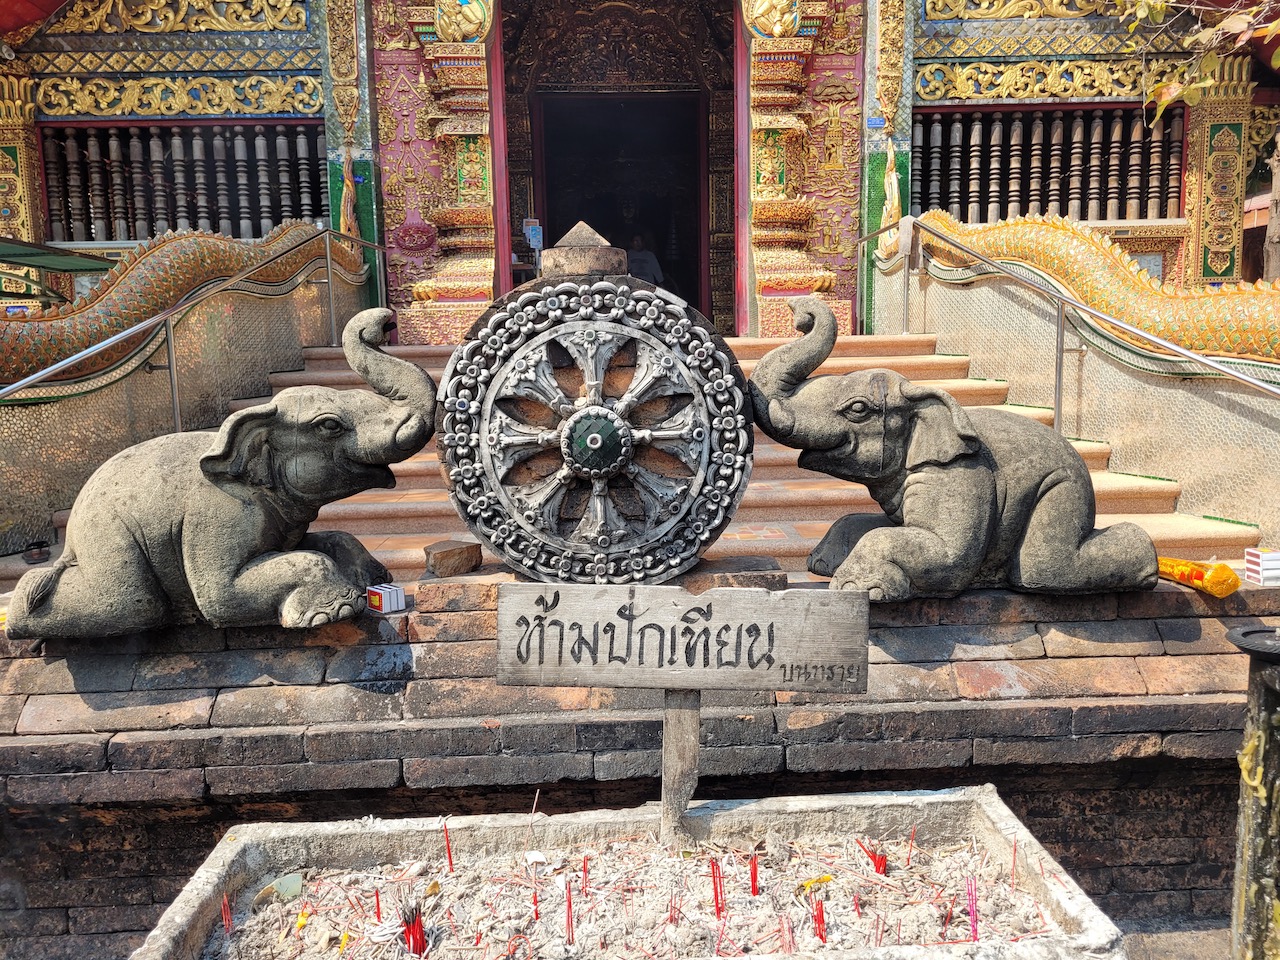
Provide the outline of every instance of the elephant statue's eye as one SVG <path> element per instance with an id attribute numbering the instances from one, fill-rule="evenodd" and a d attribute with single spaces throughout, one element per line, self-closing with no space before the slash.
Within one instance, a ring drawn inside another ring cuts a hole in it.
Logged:
<path id="1" fill-rule="evenodd" d="M 342 433 L 345 429 L 345 424 L 336 417 L 328 416 L 320 419 L 315 422 L 316 427 L 321 433 L 332 436 Z"/>
<path id="2" fill-rule="evenodd" d="M 865 419 L 874 412 L 875 409 L 871 403 L 865 399 L 857 398 L 845 404 L 840 408 L 840 412 L 849 419 L 855 421 L 860 421 Z"/>

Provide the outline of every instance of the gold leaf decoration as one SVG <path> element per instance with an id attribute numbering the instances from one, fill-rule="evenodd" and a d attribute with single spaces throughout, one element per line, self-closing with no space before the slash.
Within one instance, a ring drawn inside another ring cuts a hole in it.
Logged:
<path id="1" fill-rule="evenodd" d="M 931 63 L 917 67 L 916 90 L 921 100 L 928 102 L 947 100 L 995 99 L 1104 98 L 1145 99 L 1149 90 L 1162 83 L 1180 79 L 1186 70 L 1180 61 L 1162 59 L 1142 60 L 1134 59 L 1118 61 L 1029 61 L 1018 63 Z"/>
<path id="2" fill-rule="evenodd" d="M 166 116 L 215 116 L 285 114 L 315 115 L 323 110 L 322 81 L 316 76 L 227 78 L 203 76 L 174 78 L 152 77 L 137 79 L 54 77 L 41 79 L 35 99 L 39 112 L 47 116 L 65 117 Z"/>
<path id="3" fill-rule="evenodd" d="M 275 31 L 302 31 L 306 29 L 305 0 L 75 0 L 47 29 L 47 34 L 113 34 L 133 31 L 147 33 Z"/>

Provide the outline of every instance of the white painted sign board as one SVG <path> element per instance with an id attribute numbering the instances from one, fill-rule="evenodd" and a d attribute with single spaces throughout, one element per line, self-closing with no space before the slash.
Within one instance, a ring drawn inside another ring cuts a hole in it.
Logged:
<path id="1" fill-rule="evenodd" d="M 674 690 L 716 689 L 858 693 L 867 691 L 868 601 L 865 593 L 810 589 L 777 591 L 738 587 L 716 588 L 695 596 L 678 587 L 504 583 L 498 589 L 498 682 L 506 684 L 651 688 Z"/>

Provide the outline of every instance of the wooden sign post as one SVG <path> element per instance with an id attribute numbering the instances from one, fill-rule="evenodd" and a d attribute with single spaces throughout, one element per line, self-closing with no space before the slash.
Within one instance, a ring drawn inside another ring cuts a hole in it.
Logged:
<path id="1" fill-rule="evenodd" d="M 716 588 L 695 596 L 678 587 L 583 585 L 518 583 L 500 585 L 498 593 L 498 684 L 653 688 L 665 690 L 662 766 L 662 831 L 668 839 L 680 834 L 680 820 L 697 785 L 701 690 L 713 689 L 862 693 L 866 691 L 869 602 L 865 593 L 809 589 L 774 591 L 751 588 Z"/>

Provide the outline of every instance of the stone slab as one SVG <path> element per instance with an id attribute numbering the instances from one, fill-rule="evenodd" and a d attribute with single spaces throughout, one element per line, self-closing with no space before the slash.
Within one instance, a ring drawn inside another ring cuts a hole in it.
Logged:
<path id="1" fill-rule="evenodd" d="M 1105 621 L 1085 621 L 1065 623 L 1041 623 L 1038 629 L 1043 638 L 1046 655 L 1053 658 L 1086 657 L 1115 657 L 1158 656 L 1165 650 L 1152 620 L 1109 620 Z"/>
<path id="2" fill-rule="evenodd" d="M 446 578 L 473 572 L 481 566 L 483 557 L 480 543 L 475 540 L 450 539 L 445 541 L 439 541 L 425 546 L 425 568 L 427 573 L 439 578 Z"/>
<path id="3" fill-rule="evenodd" d="M 868 694 L 877 701 L 884 702 L 953 700 L 959 696 L 953 664 L 942 662 L 932 663 L 898 664 L 871 664 L 868 670 Z"/>
<path id="4" fill-rule="evenodd" d="M 302 763 L 215 767 L 209 768 L 206 773 L 210 794 L 214 796 L 232 796 L 359 789 L 386 789 L 399 786 L 401 781 L 400 761 L 392 759 L 326 763 L 306 762 Z"/>
<path id="5" fill-rule="evenodd" d="M 404 699 L 404 719 L 419 719 L 478 716 L 503 716 L 569 710 L 589 710 L 596 703 L 589 688 L 577 687 L 536 687 L 516 688 L 499 686 L 490 678 L 415 680 L 408 685 Z"/>
<path id="6" fill-rule="evenodd" d="M 57 736 L 17 736 L 0 739 L 0 775 L 19 774 L 54 774 L 105 770 L 108 734 L 68 734 Z"/>
<path id="7" fill-rule="evenodd" d="M 778 707 L 775 714 L 778 736 L 788 744 L 807 743 L 824 743 L 841 740 L 867 740 L 879 738 L 882 732 L 882 713 L 873 709 L 861 709 L 857 707 L 839 708 L 815 706 Z"/>
<path id="8" fill-rule="evenodd" d="M 1238 693 L 1172 696 L 1161 695 L 1119 699 L 1078 701 L 1073 705 L 1072 733 L 1079 736 L 1103 733 L 1192 731 L 1212 731 L 1241 729 L 1244 716 L 1244 696 Z"/>
<path id="9" fill-rule="evenodd" d="M 1016 731 L 1023 736 L 1046 737 L 1062 737 L 1071 735 L 1072 708 L 1067 701 L 1016 701 L 974 704 L 965 702 L 927 704 L 909 708 L 883 708 L 881 714 L 884 738 L 891 740 L 941 740 L 958 736 L 981 737 L 994 737 Z"/>
<path id="10" fill-rule="evenodd" d="M 1117 696 L 1147 694 L 1147 686 L 1132 657 L 1104 657 L 1032 661 L 962 662 L 954 665 L 959 695 L 967 699 L 986 700 L 1112 695 Z"/>
<path id="11" fill-rule="evenodd" d="M 366 684 L 337 684 L 314 687 L 294 686 L 234 688 L 220 691 L 212 711 L 212 726 L 221 727 L 290 726 L 316 723 L 400 719 L 404 683 L 371 683 Z"/>
<path id="12" fill-rule="evenodd" d="M 303 726 L 266 728 L 257 727 L 167 731 L 162 734 L 137 731 L 117 733 L 111 740 L 107 753 L 112 769 L 177 769 L 235 765 L 294 763 L 303 760 Z"/>
<path id="13" fill-rule="evenodd" d="M 872 663 L 902 663 L 968 660 L 995 660 L 1037 658 L 1045 655 L 1045 649 L 1034 623 L 986 623 L 975 625 L 945 625 L 908 628 L 878 628 L 871 631 L 869 658 Z"/>
<path id="14" fill-rule="evenodd" d="M 412 674 L 421 679 L 494 677 L 497 666 L 497 640 L 473 640 L 460 642 L 416 643 L 412 645 Z"/>
<path id="15" fill-rule="evenodd" d="M 52 694 L 82 692 L 107 692 L 128 690 L 132 687 L 137 658 L 133 656 L 73 655 L 65 657 L 26 658 L 0 661 L 0 694 Z"/>
<path id="16" fill-rule="evenodd" d="M 440 721 L 400 721 L 361 723 L 338 723 L 313 725 L 307 729 L 304 740 L 306 759 L 322 763 L 369 759 L 398 759 L 408 756 L 476 755 L 498 752 L 501 748 L 500 723 L 490 726 L 474 722 Z"/>
<path id="17" fill-rule="evenodd" d="M 457 613 L 415 613 L 409 620 L 409 638 L 413 643 L 432 642 L 461 642 L 484 639 L 493 640 L 497 638 L 497 609 Z"/>
<path id="18" fill-rule="evenodd" d="M 287 629 L 279 627 L 257 627 L 235 628 L 227 630 L 227 646 L 232 649 L 289 649 L 306 646 L 335 647 L 401 642 L 406 638 L 409 613 L 401 613 L 384 616 L 366 611 L 356 618 L 307 629 Z"/>
<path id="19" fill-rule="evenodd" d="M 139 659 L 133 686 L 139 690 L 184 689 L 204 687 L 239 687 L 273 685 L 307 685 L 319 683 L 324 678 L 325 660 L 323 649 L 311 647 L 295 648 L 285 647 L 274 649 L 242 649 L 191 654 L 172 654 L 145 656 Z"/>
<path id="20" fill-rule="evenodd" d="M 203 771 L 199 769 L 186 770 L 110 771 L 54 775 L 10 776 L 7 781 L 8 801 L 15 804 L 52 805 L 153 801 L 198 800 L 204 798 L 205 784 Z"/>
<path id="21" fill-rule="evenodd" d="M 403 761 L 404 782 L 407 787 L 421 789 L 514 783 L 525 785 L 548 783 L 563 780 L 588 780 L 593 778 L 594 766 L 591 754 L 563 753 L 530 757 L 498 756 L 408 758 Z"/>
<path id="22" fill-rule="evenodd" d="M 1019 737 L 999 738 L 975 738 L 973 745 L 973 764 L 979 765 L 1030 764 L 1092 764 L 1155 756 L 1161 751 L 1161 735 L 1142 733 L 1044 739 Z"/>
<path id="23" fill-rule="evenodd" d="M 1191 655 L 1176 657 L 1151 657 L 1139 658 L 1137 663 L 1151 693 L 1180 694 L 1230 692 L 1241 692 L 1247 689 L 1248 669 L 1248 656 L 1242 653 L 1225 655 Z"/>
<path id="24" fill-rule="evenodd" d="M 419 581 L 415 590 L 415 612 L 422 614 L 461 612 L 483 610 L 496 611 L 498 583 L 514 582 L 517 578 L 513 572 L 498 563 L 482 567 L 471 574 L 445 579 L 426 577 Z"/>
<path id="25" fill-rule="evenodd" d="M 1228 597 L 1220 599 L 1185 586 L 1161 580 L 1153 591 L 1118 594 L 1117 616 L 1127 618 L 1146 618 L 1195 617 L 1280 616 L 1280 587 L 1265 587 L 1242 580 L 1241 587 Z"/>
<path id="26" fill-rule="evenodd" d="M 347 647 L 334 651 L 325 668 L 324 679 L 326 683 L 348 683 L 390 681 L 406 681 L 414 678 L 414 659 L 412 647 L 406 643 Z"/>
<path id="27" fill-rule="evenodd" d="M 900 741 L 835 742 L 828 744 L 810 743 L 793 745 L 786 747 L 786 769 L 793 772 L 809 773 L 862 770 L 896 770 L 925 769 L 967 766 L 972 760 L 972 741 L 967 739 L 931 741 Z"/>
<path id="28" fill-rule="evenodd" d="M 0 734 L 12 734 L 15 730 L 22 711 L 28 698 L 27 695 L 12 695 L 6 696 L 0 695 Z"/>
<path id="29" fill-rule="evenodd" d="M 727 587 L 742 587 L 778 591 L 788 589 L 788 576 L 774 557 L 739 556 L 699 562 L 693 569 L 670 580 L 665 585 L 679 587 L 694 595 L 699 595 L 711 589 Z"/>
<path id="30" fill-rule="evenodd" d="M 1022 593 L 1006 590 L 971 590 L 954 599 L 939 601 L 939 622 L 953 624 L 1020 623 L 1064 622 L 1082 620 L 1107 620 L 1115 618 L 1117 611 L 1117 595 L 1113 593 L 1056 596 Z"/>
<path id="31" fill-rule="evenodd" d="M 137 691 L 106 693 L 40 695 L 29 697 L 17 725 L 17 733 L 28 734 L 80 733 L 108 731 L 177 729 L 208 726 L 216 691 L 209 689 L 180 691 Z"/>
<path id="32" fill-rule="evenodd" d="M 1162 619 L 1155 621 L 1166 652 L 1171 655 L 1237 653 L 1240 649 L 1227 638 L 1228 630 L 1235 628 L 1280 627 L 1280 617 L 1223 617 L 1219 618 L 1190 618 Z"/>
<path id="33" fill-rule="evenodd" d="M 1183 759 L 1234 759 L 1243 747 L 1243 728 L 1236 730 L 1228 730 L 1208 732 L 1184 732 L 1164 735 L 1162 751 L 1167 756 Z"/>

